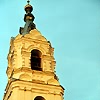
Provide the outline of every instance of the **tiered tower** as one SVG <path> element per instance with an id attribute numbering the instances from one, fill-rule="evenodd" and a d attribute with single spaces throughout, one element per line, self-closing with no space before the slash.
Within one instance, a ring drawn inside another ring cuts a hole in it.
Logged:
<path id="1" fill-rule="evenodd" d="M 19 34 L 15 37 L 11 38 L 10 45 L 10 47 L 8 57 L 8 67 L 6 72 L 8 77 L 8 83 L 6 87 L 4 96 L 3 100 L 63 100 L 64 88 L 61 86 L 55 73 L 55 67 L 56 63 L 53 55 L 54 53 L 54 48 L 52 47 L 50 42 L 43 36 L 41 34 L 36 28 L 35 24 L 33 22 L 35 18 L 31 12 L 32 12 L 33 8 L 29 3 L 29 0 L 28 3 L 25 7 L 25 9 L 26 13 L 24 17 L 25 25 L 23 28 L 21 26 L 20 30 L 20 34 Z"/>

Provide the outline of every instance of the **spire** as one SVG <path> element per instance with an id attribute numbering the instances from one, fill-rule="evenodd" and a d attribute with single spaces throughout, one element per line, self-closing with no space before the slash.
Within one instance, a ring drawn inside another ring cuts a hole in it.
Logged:
<path id="1" fill-rule="evenodd" d="M 26 14 L 24 16 L 25 25 L 23 29 L 21 26 L 19 32 L 20 30 L 20 34 L 24 35 L 30 32 L 31 30 L 36 28 L 35 24 L 33 22 L 35 18 L 33 14 L 31 12 L 33 11 L 33 7 L 29 4 L 31 2 L 28 0 L 27 3 L 27 4 L 24 9 L 25 9 Z"/>

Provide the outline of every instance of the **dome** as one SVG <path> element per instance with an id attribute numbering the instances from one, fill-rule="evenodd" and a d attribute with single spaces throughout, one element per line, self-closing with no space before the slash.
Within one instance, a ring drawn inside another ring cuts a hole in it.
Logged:
<path id="1" fill-rule="evenodd" d="M 30 4 L 27 4 L 24 9 L 25 9 L 26 12 L 29 12 L 27 11 L 32 12 L 33 8 Z"/>

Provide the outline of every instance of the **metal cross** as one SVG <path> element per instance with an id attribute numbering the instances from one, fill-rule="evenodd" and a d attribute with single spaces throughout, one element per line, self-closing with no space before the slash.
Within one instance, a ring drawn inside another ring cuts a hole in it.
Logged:
<path id="1" fill-rule="evenodd" d="M 30 1 L 30 0 L 28 0 L 27 2 L 29 5 Z"/>

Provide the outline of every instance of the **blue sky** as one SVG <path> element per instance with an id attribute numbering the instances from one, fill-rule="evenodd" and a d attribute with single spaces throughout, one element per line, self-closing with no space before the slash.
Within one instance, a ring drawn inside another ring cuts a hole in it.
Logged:
<path id="1" fill-rule="evenodd" d="M 38 30 L 50 41 L 51 41 L 52 45 L 55 49 L 55 53 L 54 55 L 57 63 L 56 66 L 56 72 L 59 78 L 59 80 L 62 86 L 64 86 L 65 90 L 64 100 L 100 100 L 100 0 L 42 0 L 44 1 L 38 0 L 31 0 L 31 4 L 33 5 L 34 9 L 35 23 L 36 25 Z M 19 33 L 19 28 L 20 26 L 24 26 L 24 23 L 23 18 L 25 13 L 23 8 L 26 4 L 26 0 L 3 0 L 1 1 L 0 2 L 0 37 L 1 37 L 0 42 L 0 78 L 1 82 L 0 89 L 0 100 L 2 100 L 2 99 L 7 82 L 6 70 L 7 68 L 7 56 L 9 49 L 10 37 L 15 36 Z"/>

